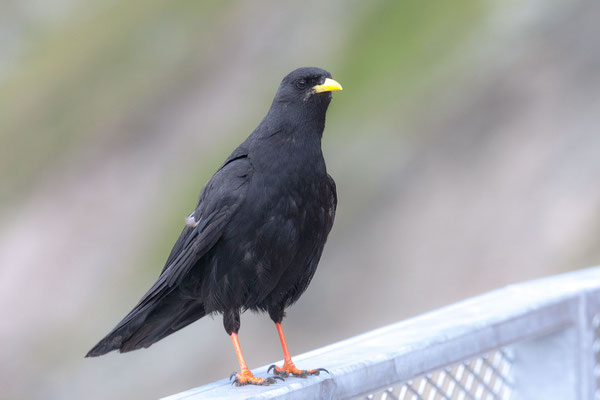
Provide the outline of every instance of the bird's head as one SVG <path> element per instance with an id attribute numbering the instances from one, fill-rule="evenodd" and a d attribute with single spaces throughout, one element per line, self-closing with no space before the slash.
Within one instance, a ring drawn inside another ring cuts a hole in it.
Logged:
<path id="1" fill-rule="evenodd" d="M 331 74 L 327 71 L 323 69 L 315 67 L 303 67 L 295 70 L 288 74 L 282 81 L 275 97 L 275 102 L 301 106 L 314 106 L 326 109 L 331 99 L 331 92 L 334 91 L 342 90 L 342 86 L 337 81 L 333 80 Z"/>

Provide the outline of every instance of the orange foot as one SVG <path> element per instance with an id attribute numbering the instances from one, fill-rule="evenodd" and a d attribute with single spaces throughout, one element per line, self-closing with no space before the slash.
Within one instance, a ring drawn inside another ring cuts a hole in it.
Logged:
<path id="1" fill-rule="evenodd" d="M 256 377 L 249 371 L 244 371 L 241 373 L 233 373 L 230 377 L 231 381 L 235 375 L 235 380 L 231 383 L 236 386 L 251 385 L 256 385 L 267 386 L 276 383 L 276 379 L 284 381 L 284 379 L 278 376 L 271 378 L 262 378 Z"/>
<path id="2" fill-rule="evenodd" d="M 289 376 L 290 374 L 296 377 L 306 378 L 307 376 L 314 375 L 319 375 L 321 371 L 329 373 L 325 368 L 320 368 L 309 370 L 301 370 L 297 368 L 293 363 L 284 363 L 283 367 L 281 368 L 275 365 L 271 365 L 268 370 L 268 374 L 272 370 L 275 375 L 285 378 Z"/>

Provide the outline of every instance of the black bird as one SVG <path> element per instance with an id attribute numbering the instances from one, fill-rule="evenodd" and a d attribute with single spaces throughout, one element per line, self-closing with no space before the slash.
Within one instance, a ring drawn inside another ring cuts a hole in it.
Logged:
<path id="1" fill-rule="evenodd" d="M 202 190 L 197 207 L 186 220 L 186 225 L 174 246 L 157 281 L 123 320 L 85 356 L 98 356 L 114 350 L 125 352 L 147 347 L 208 314 L 221 312 L 226 333 L 231 336 L 241 369 L 234 382 L 238 385 L 249 384 L 267 385 L 276 382 L 273 378 L 255 378 L 245 363 L 237 336 L 240 326 L 240 312 L 247 310 L 267 312 L 275 323 L 284 352 L 284 366 L 270 368 L 279 377 L 317 375 L 324 369 L 300 370 L 292 362 L 281 326 L 285 308 L 296 302 L 311 281 L 334 221 L 337 199 L 334 180 L 327 173 L 321 147 L 327 109 L 332 97 L 331 92 L 343 89 L 328 72 L 319 68 L 297 68 L 283 79 L 267 114 L 254 131 L 225 161 Z"/>

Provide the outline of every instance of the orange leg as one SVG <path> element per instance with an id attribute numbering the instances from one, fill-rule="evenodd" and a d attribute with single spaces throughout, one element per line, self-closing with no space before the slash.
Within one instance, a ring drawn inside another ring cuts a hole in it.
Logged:
<path id="1" fill-rule="evenodd" d="M 254 376 L 248 368 L 243 356 L 237 334 L 232 332 L 231 337 L 236 354 L 238 358 L 239 363 L 241 372 L 232 374 L 230 380 L 235 376 L 237 378 L 232 382 L 237 386 L 246 385 L 250 384 L 267 386 L 276 382 L 275 378 L 259 378 Z"/>
<path id="2" fill-rule="evenodd" d="M 311 370 L 301 370 L 296 367 L 293 362 L 290 355 L 285 338 L 282 328 L 280 323 L 276 323 L 276 327 L 278 332 L 282 347 L 284 355 L 284 363 L 282 368 L 275 365 L 271 365 L 268 371 L 273 370 L 273 373 L 279 376 L 286 377 L 290 375 L 290 374 L 297 377 L 302 377 L 304 378 L 310 375 L 319 375 L 323 371 L 329 373 L 326 369 L 322 368 L 315 369 Z"/>

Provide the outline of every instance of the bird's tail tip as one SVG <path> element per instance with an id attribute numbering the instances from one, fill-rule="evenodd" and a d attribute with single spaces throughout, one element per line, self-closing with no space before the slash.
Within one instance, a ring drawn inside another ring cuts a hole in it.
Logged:
<path id="1" fill-rule="evenodd" d="M 108 353 L 114 350 L 118 350 L 120 347 L 120 341 L 117 341 L 112 338 L 104 338 L 90 350 L 88 352 L 85 356 L 85 358 L 97 357 Z"/>
<path id="2" fill-rule="evenodd" d="M 84 358 L 88 358 L 97 357 L 105 354 L 109 351 L 100 351 L 94 348 L 93 348 L 86 354 Z"/>

